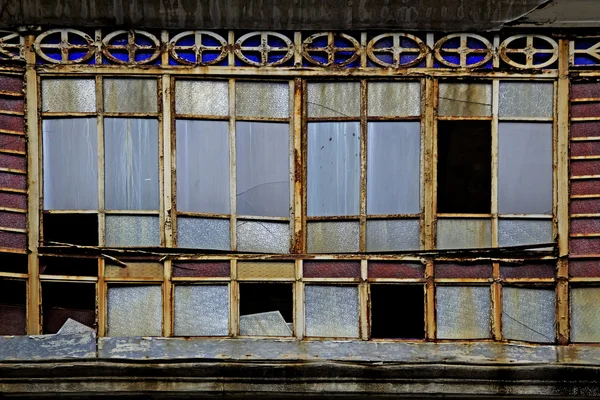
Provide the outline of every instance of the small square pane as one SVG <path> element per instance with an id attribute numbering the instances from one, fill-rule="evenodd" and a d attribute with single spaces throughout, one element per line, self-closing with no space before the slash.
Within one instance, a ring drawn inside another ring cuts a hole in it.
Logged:
<path id="1" fill-rule="evenodd" d="M 158 110 L 157 93 L 157 79 L 121 78 L 103 78 L 104 92 L 104 112 L 127 113 L 156 113 Z"/>
<path id="2" fill-rule="evenodd" d="M 359 198 L 360 190 L 360 124 L 356 122 L 314 122 L 308 124 L 307 210 L 308 216 L 358 215 L 360 204 Z"/>
<path id="3" fill-rule="evenodd" d="M 227 336 L 229 331 L 229 289 L 227 285 L 176 285 L 174 293 L 174 334 L 177 336 Z"/>
<path id="4" fill-rule="evenodd" d="M 108 288 L 108 336 L 113 337 L 136 336 L 162 336 L 162 295 L 161 286 L 149 286 L 125 285 L 123 286 L 114 286 Z"/>
<path id="5" fill-rule="evenodd" d="M 216 250 L 230 250 L 230 221 L 227 219 L 211 219 L 184 217 L 180 216 L 177 220 L 177 243 L 178 247 L 185 248 L 209 249 Z"/>
<path id="6" fill-rule="evenodd" d="M 228 81 L 211 81 L 189 80 L 176 80 L 175 85 L 175 109 L 177 114 L 224 116 L 229 115 Z"/>
<path id="7" fill-rule="evenodd" d="M 348 222 L 337 221 L 333 222 L 319 222 L 309 221 L 307 225 L 307 248 L 309 253 L 349 253 L 359 251 L 359 222 L 352 221 Z"/>
<path id="8" fill-rule="evenodd" d="M 507 339 L 543 343 L 554 343 L 556 334 L 555 329 L 555 289 L 547 289 L 512 287 L 503 287 L 502 294 L 502 326 L 503 336 Z"/>
<path id="9" fill-rule="evenodd" d="M 44 119 L 43 124 L 43 137 L 44 209 L 81 210 L 91 210 L 98 209 L 98 141 L 96 127 L 96 120 L 91 118 L 74 118 L 64 119 Z"/>
<path id="10" fill-rule="evenodd" d="M 492 90 L 491 84 L 475 83 L 440 83 L 439 88 L 439 98 L 438 115 L 443 116 L 491 116 L 492 108 L 491 94 Z"/>
<path id="11" fill-rule="evenodd" d="M 113 215 L 106 215 L 106 246 L 125 247 L 153 247 L 160 246 L 159 220 L 158 216 L 135 216 Z"/>
<path id="12" fill-rule="evenodd" d="M 420 247 L 420 221 L 415 219 L 413 220 L 367 220 L 367 250 L 372 252 L 383 251 L 418 250 Z"/>
<path id="13" fill-rule="evenodd" d="M 483 248 L 491 248 L 491 221 L 482 219 L 438 219 L 437 224 L 437 249 Z"/>
<path id="14" fill-rule="evenodd" d="M 501 81 L 499 85 L 499 117 L 546 117 L 551 118 L 553 115 L 553 102 L 554 104 L 553 88 L 554 84 L 550 82 L 546 83 L 517 81 Z"/>
<path id="15" fill-rule="evenodd" d="M 305 288 L 305 314 L 306 336 L 319 337 L 344 337 L 359 338 L 359 312 L 358 289 L 356 286 L 341 286 L 307 285 Z"/>
<path id="16" fill-rule="evenodd" d="M 553 220 L 507 219 L 500 219 L 498 223 L 499 227 L 498 242 L 500 246 L 515 246 L 535 244 L 545 243 L 549 243 L 553 242 Z"/>
<path id="17" fill-rule="evenodd" d="M 289 253 L 290 241 L 290 226 L 288 222 L 281 223 L 277 222 L 237 220 L 237 247 L 238 251 L 243 251 L 265 253 Z"/>
<path id="18" fill-rule="evenodd" d="M 94 79 L 71 79 L 58 78 L 54 79 L 42 79 L 42 112 L 96 112 L 96 92 Z"/>
<path id="19" fill-rule="evenodd" d="M 600 304 L 600 287 L 580 287 L 578 288 L 571 288 L 570 293 L 571 328 L 570 332 L 571 334 L 570 338 L 572 342 L 600 342 L 600 307 L 597 306 Z"/>
<path id="20" fill-rule="evenodd" d="M 491 337 L 491 310 L 490 287 L 465 286 L 436 286 L 437 324 L 437 339 L 483 339 Z"/>
<path id="21" fill-rule="evenodd" d="M 308 83 L 308 117 L 358 117 L 360 114 L 360 83 L 356 82 L 328 82 L 324 83 Z"/>
<path id="22" fill-rule="evenodd" d="M 395 117 L 418 116 L 421 114 L 421 84 L 418 82 L 368 82 L 368 116 L 384 116 Z"/>
<path id="23" fill-rule="evenodd" d="M 236 116 L 258 117 L 289 118 L 290 114 L 289 109 L 289 83 L 257 82 L 242 82 L 238 81 L 236 84 Z"/>

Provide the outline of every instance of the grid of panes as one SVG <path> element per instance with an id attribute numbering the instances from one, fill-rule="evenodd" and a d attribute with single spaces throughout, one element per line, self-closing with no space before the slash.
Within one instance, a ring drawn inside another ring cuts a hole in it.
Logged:
<path id="1" fill-rule="evenodd" d="M 176 172 L 174 176 L 176 191 L 174 207 L 177 211 L 176 230 L 178 247 L 187 248 L 274 253 L 289 253 L 292 229 L 290 214 L 294 196 L 291 175 L 293 167 L 290 155 L 292 97 L 289 82 L 275 81 L 266 82 L 233 80 L 206 80 L 176 79 L 175 84 L 175 136 Z"/>
<path id="2" fill-rule="evenodd" d="M 420 248 L 421 187 L 420 183 L 421 149 L 421 83 L 417 81 L 364 81 L 330 82 L 309 81 L 307 85 L 306 102 L 307 115 L 305 143 L 306 149 L 306 188 L 307 253 L 349 253 L 361 251 L 379 252 L 384 251 L 415 250 Z"/>
<path id="3" fill-rule="evenodd" d="M 552 243 L 554 239 L 553 206 L 553 166 L 554 82 L 496 80 L 464 82 L 440 81 L 438 88 L 436 150 L 436 212 L 437 228 L 436 243 L 438 249 L 486 248 Z M 549 256 L 547 261 L 531 259 L 516 263 L 468 262 L 459 260 L 435 263 L 436 295 L 436 337 L 440 339 L 483 339 L 492 337 L 493 309 L 500 307 L 501 313 L 495 323 L 500 327 L 502 339 L 551 343 L 555 341 L 555 261 Z M 495 278 L 501 282 L 489 285 Z M 492 305 L 492 297 L 500 304 Z"/>
<path id="4" fill-rule="evenodd" d="M 42 77 L 41 86 L 43 185 L 42 207 L 44 215 L 42 236 L 45 242 L 64 242 L 87 245 L 149 247 L 160 246 L 164 235 L 160 229 L 161 179 L 162 157 L 158 156 L 162 141 L 162 134 L 159 122 L 158 82 L 157 78 L 104 77 L 98 76 L 77 78 Z M 64 240 L 64 234 L 72 236 L 70 241 Z"/>

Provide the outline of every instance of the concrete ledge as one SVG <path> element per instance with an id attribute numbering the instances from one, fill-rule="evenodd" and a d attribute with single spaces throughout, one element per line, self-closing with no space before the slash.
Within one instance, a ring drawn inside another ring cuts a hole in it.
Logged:
<path id="1" fill-rule="evenodd" d="M 0 361 L 54 360 L 63 359 L 92 358 L 96 357 L 97 346 L 95 333 L 78 334 L 54 335 L 24 336 L 0 336 Z"/>

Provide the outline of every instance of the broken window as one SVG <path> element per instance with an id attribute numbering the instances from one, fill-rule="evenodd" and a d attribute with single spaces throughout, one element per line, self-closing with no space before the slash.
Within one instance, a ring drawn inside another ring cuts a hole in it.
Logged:
<path id="1" fill-rule="evenodd" d="M 423 285 L 374 284 L 370 284 L 370 294 L 371 332 L 370 337 L 376 339 L 388 338 L 389 339 L 423 339 L 425 335 L 425 320 L 424 289 Z M 398 308 L 399 315 L 394 315 L 390 313 L 391 309 L 400 304 L 405 305 L 400 309 Z"/>
<path id="2" fill-rule="evenodd" d="M 239 308 L 239 331 L 241 336 L 293 336 L 294 331 L 293 306 L 293 285 L 290 283 L 244 283 L 239 284 L 240 299 Z"/>

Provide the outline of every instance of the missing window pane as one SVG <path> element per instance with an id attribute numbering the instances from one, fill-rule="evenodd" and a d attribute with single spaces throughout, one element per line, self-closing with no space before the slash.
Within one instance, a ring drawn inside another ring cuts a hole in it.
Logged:
<path id="1" fill-rule="evenodd" d="M 40 274 L 51 275 L 89 276 L 97 276 L 98 272 L 98 259 L 94 258 L 80 258 L 58 257 L 44 257 L 40 259 Z"/>
<path id="2" fill-rule="evenodd" d="M 54 242 L 93 246 L 98 246 L 98 216 L 95 214 L 43 214 L 43 227 L 44 241 L 48 246 L 53 244 L 49 242 Z"/>
<path id="3" fill-rule="evenodd" d="M 28 273 L 28 264 L 27 255 L 23 254 L 0 253 L 0 272 L 18 273 L 22 273 L 24 274 Z"/>
<path id="4" fill-rule="evenodd" d="M 437 213 L 489 213 L 491 205 L 491 125 L 489 121 L 438 121 L 438 158 L 437 173 L 438 179 L 437 202 Z"/>
<path id="5" fill-rule="evenodd" d="M 423 285 L 393 285 L 375 284 L 370 286 L 371 312 L 371 338 L 378 338 L 411 339 L 423 339 L 425 334 L 424 317 L 425 319 L 424 296 Z M 405 304 L 406 306 L 402 308 L 402 312 L 398 315 L 391 313 L 389 308 L 395 304 Z"/>
<path id="6" fill-rule="evenodd" d="M 26 300 L 26 281 L 2 279 L 0 279 L 0 336 L 5 335 L 22 335 L 26 334 L 26 310 L 25 306 Z"/>
<path id="7" fill-rule="evenodd" d="M 41 282 L 42 298 L 43 326 L 43 334 L 56 334 L 69 318 L 78 322 L 91 328 L 95 327 L 96 293 L 96 288 L 94 283 Z"/>
<path id="8" fill-rule="evenodd" d="M 290 283 L 240 283 L 239 287 L 240 295 L 240 334 L 252 336 L 293 336 L 293 285 Z"/>

